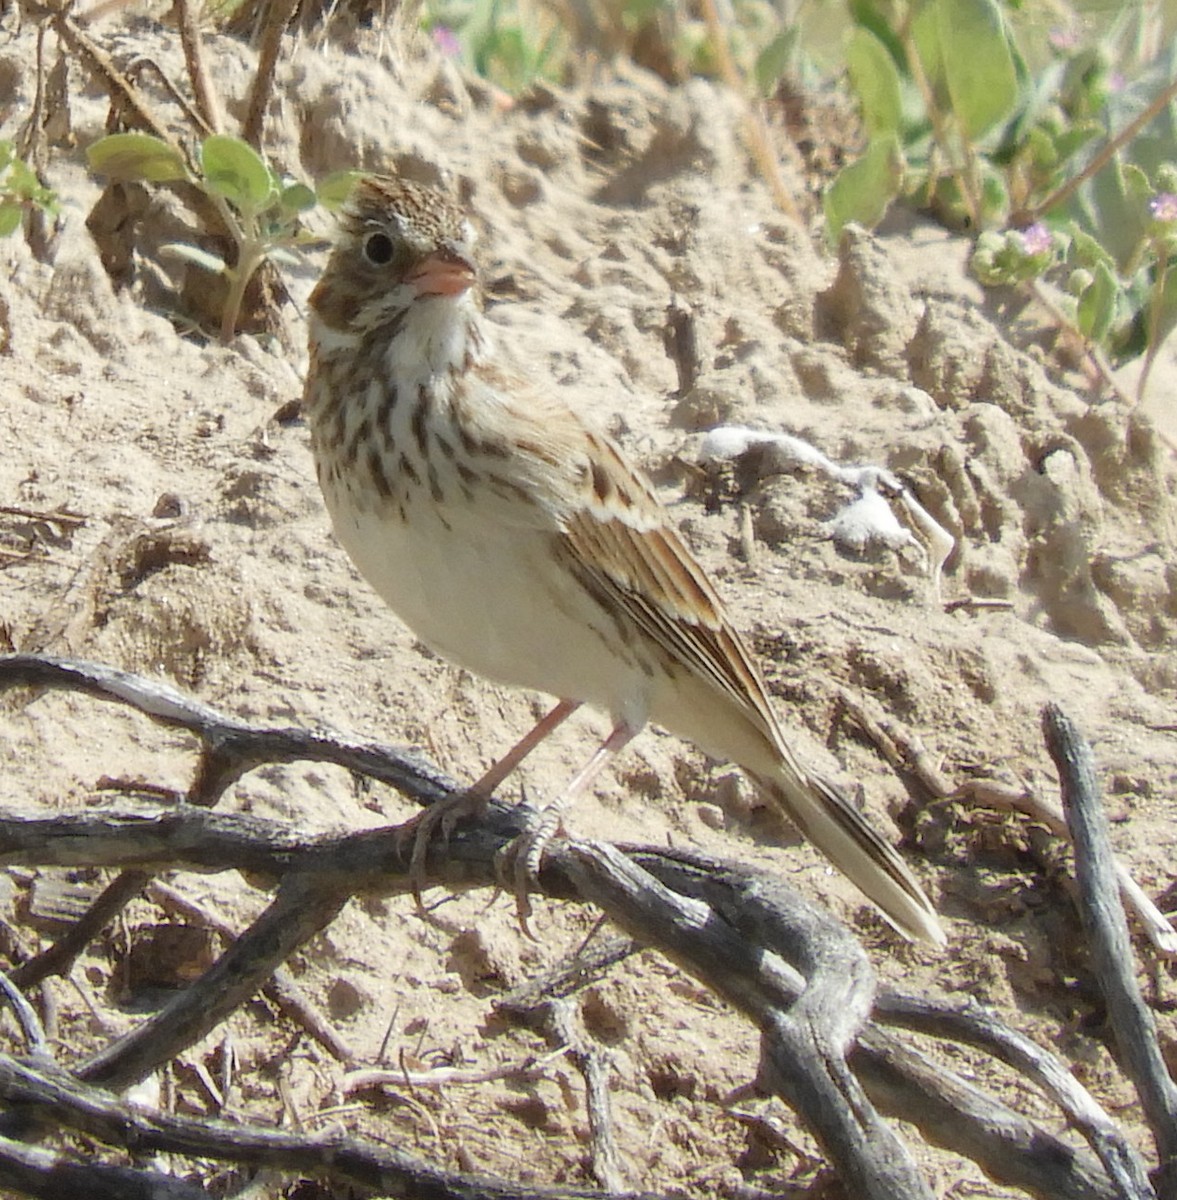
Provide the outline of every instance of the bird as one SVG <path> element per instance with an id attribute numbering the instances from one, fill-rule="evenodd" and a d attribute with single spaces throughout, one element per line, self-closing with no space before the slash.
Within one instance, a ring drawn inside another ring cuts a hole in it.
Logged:
<path id="1" fill-rule="evenodd" d="M 371 175 L 360 178 L 341 210 L 333 248 L 309 300 L 309 362 L 303 399 L 318 479 L 336 536 L 365 579 L 420 640 L 443 657 L 489 680 L 555 696 L 556 706 L 469 790 L 476 806 L 581 703 L 607 712 L 612 731 L 560 795 L 561 806 L 587 789 L 603 768 L 650 722 L 743 769 L 767 797 L 909 939 L 941 947 L 946 939 L 934 907 L 896 849 L 865 819 L 840 788 L 798 761 L 773 710 L 762 675 L 706 573 L 684 542 L 651 483 L 611 438 L 570 406 L 553 381 L 521 375 L 501 362 L 482 305 L 473 223 L 447 191 L 400 177 Z"/>

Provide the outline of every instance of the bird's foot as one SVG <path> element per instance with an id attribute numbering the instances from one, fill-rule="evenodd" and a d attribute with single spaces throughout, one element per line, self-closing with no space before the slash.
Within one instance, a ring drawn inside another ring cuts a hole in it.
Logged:
<path id="1" fill-rule="evenodd" d="M 501 886 L 513 894 L 520 926 L 527 937 L 534 941 L 538 941 L 527 922 L 533 910 L 528 894 L 537 882 L 544 855 L 550 842 L 562 831 L 560 808 L 557 804 L 537 810 L 526 831 L 514 839 L 499 852 L 497 867 Z"/>
<path id="2" fill-rule="evenodd" d="M 422 889 L 426 882 L 426 863 L 430 845 L 439 829 L 443 848 L 447 848 L 454 829 L 461 820 L 483 817 L 488 803 L 487 797 L 479 791 L 469 789 L 432 804 L 400 827 L 397 839 L 397 849 L 403 860 L 406 848 L 411 843 L 409 854 L 409 882 L 419 913 L 424 911 L 421 896 Z"/>

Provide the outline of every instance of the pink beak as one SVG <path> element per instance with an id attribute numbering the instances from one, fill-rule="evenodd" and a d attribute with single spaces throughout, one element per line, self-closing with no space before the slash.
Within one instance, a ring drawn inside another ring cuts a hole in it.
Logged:
<path id="1" fill-rule="evenodd" d="M 441 296 L 457 296 L 471 288 L 476 281 L 476 274 L 473 266 L 464 258 L 452 250 L 442 248 L 427 256 L 407 275 L 407 281 L 414 285 L 418 297 Z"/>

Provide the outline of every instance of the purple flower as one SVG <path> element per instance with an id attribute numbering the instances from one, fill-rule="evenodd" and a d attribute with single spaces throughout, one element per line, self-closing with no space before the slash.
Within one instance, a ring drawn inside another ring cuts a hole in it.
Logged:
<path id="1" fill-rule="evenodd" d="M 459 57 L 461 53 L 460 42 L 456 33 L 450 27 L 443 25 L 437 25 L 431 31 L 431 35 L 434 45 L 444 56 L 454 58 Z"/>
<path id="2" fill-rule="evenodd" d="M 1170 192 L 1161 192 L 1149 201 L 1149 208 L 1154 220 L 1165 223 L 1177 223 L 1177 194 Z"/>
<path id="3" fill-rule="evenodd" d="M 1060 27 L 1049 30 L 1048 42 L 1053 49 L 1060 52 L 1075 51 L 1079 45 L 1079 34 L 1074 28 L 1065 29 Z"/>
<path id="4" fill-rule="evenodd" d="M 1037 222 L 1020 231 L 1020 236 L 1023 252 L 1029 256 L 1034 256 L 1051 253 L 1055 247 L 1053 237 L 1047 226 L 1041 222 Z"/>

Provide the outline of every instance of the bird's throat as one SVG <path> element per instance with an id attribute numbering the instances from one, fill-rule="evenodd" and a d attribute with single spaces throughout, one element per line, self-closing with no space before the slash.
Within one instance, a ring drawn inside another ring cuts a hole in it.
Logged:
<path id="1" fill-rule="evenodd" d="M 433 296 L 418 299 L 408 306 L 399 325 L 384 351 L 388 375 L 405 394 L 412 394 L 420 388 L 464 372 L 487 355 L 488 341 L 483 320 L 471 296 L 464 293 L 456 296 Z"/>

